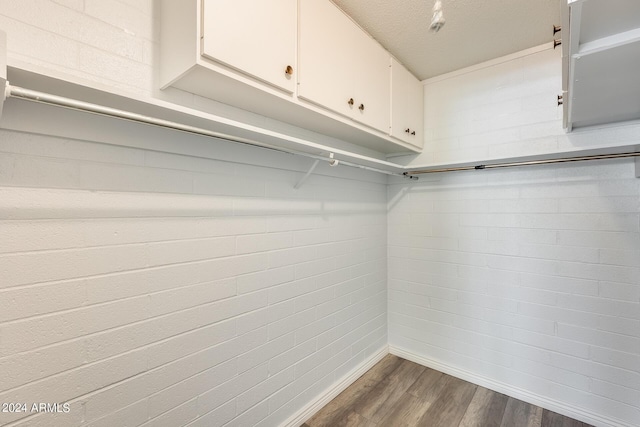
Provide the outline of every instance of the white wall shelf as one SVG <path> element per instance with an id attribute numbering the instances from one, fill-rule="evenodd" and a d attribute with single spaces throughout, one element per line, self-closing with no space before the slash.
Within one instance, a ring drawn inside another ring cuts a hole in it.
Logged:
<path id="1" fill-rule="evenodd" d="M 511 157 L 507 158 L 498 158 L 483 160 L 462 162 L 416 165 L 407 168 L 407 173 L 411 175 L 417 175 L 425 173 L 449 172 L 467 170 L 481 170 L 499 167 L 533 166 L 538 164 L 553 163 L 567 163 L 576 161 L 603 160 L 608 156 L 612 158 L 635 157 L 640 156 L 640 145 L 632 145 L 630 146 L 619 146 L 607 148 L 589 149 L 583 149 L 579 150 L 537 155 Z"/>
<path id="2" fill-rule="evenodd" d="M 271 147 L 287 152 L 327 161 L 334 158 L 342 164 L 359 167 L 398 176 L 405 174 L 410 176 L 413 171 L 457 170 L 484 165 L 565 159 L 579 157 L 640 152 L 640 146 L 637 141 L 623 144 L 613 144 L 593 149 L 576 149 L 536 155 L 503 157 L 451 163 L 432 163 L 405 165 L 342 150 L 338 150 L 302 139 L 224 118 L 153 98 L 146 99 L 129 97 L 121 93 L 108 92 L 24 70 L 9 67 L 10 85 L 15 83 L 26 88 L 76 100 L 80 102 L 93 103 L 100 107 L 116 109 L 129 113 L 133 116 L 140 115 L 209 131 L 211 135 L 220 134 L 227 135 L 229 140 L 240 142 L 246 141 L 251 145 Z M 3 126 L 9 129 L 39 132 L 54 136 L 69 137 L 93 141 L 100 132 L 91 121 L 70 130 L 56 123 L 56 116 L 51 114 L 41 115 L 35 123 L 32 116 L 16 117 L 10 109 L 4 113 L 10 120 L 3 122 Z M 158 149 L 172 151 L 171 147 Z"/>
<path id="3" fill-rule="evenodd" d="M 309 157 L 319 157 L 329 162 L 331 152 L 341 164 L 353 164 L 394 174 L 404 172 L 404 167 L 380 158 L 373 157 L 344 150 L 314 142 L 298 137 L 219 116 L 150 97 L 132 96 L 114 89 L 104 90 L 9 66 L 8 71 L 9 78 L 8 83 L 14 86 L 70 99 L 128 113 L 133 116 L 138 115 L 204 130 L 212 136 L 219 135 L 223 139 L 276 149 L 286 152 L 303 154 Z M 94 140 L 98 132 L 87 122 L 84 127 L 80 125 L 71 130 L 54 124 L 55 118 L 44 117 L 35 123 L 30 117 L 11 117 L 11 124 L 3 123 L 6 127 L 18 130 L 41 128 L 46 134 L 67 137 L 71 131 L 76 139 Z M 48 120 L 53 123 L 43 123 Z"/>

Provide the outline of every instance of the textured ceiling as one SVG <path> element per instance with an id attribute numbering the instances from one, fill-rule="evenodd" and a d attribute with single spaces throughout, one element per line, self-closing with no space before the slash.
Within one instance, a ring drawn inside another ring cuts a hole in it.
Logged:
<path id="1" fill-rule="evenodd" d="M 430 32 L 429 28 L 434 0 L 332 0 L 422 80 L 552 41 L 552 26 L 561 24 L 560 0 L 442 0 L 446 25 L 437 33 Z"/>

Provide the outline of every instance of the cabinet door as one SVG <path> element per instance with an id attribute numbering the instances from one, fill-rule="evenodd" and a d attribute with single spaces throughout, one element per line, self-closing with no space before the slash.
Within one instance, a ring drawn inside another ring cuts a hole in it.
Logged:
<path id="1" fill-rule="evenodd" d="M 355 73 L 355 97 L 356 103 L 353 118 L 357 121 L 389 134 L 390 118 L 390 104 L 391 100 L 390 91 L 390 54 L 365 33 L 360 32 L 356 40 L 357 44 L 354 53 L 356 61 L 353 66 Z"/>
<path id="2" fill-rule="evenodd" d="M 296 74 L 295 63 L 297 28 L 297 0 L 203 0 L 202 45 L 202 55 L 257 78 L 291 93 L 295 92 Z M 285 73 L 289 65 L 292 69 L 292 74 Z"/>
<path id="3" fill-rule="evenodd" d="M 299 33 L 298 56 L 300 70 L 298 77 L 298 96 L 304 99 L 351 118 L 356 103 L 354 89 L 354 70 L 352 64 L 355 53 L 352 49 L 354 39 L 358 36 L 357 32 L 358 28 L 332 3 L 327 0 L 300 0 L 299 5 Z M 348 102 L 354 98 L 353 105 Z"/>
<path id="4" fill-rule="evenodd" d="M 409 90 L 408 86 L 409 80 L 407 75 L 409 72 L 396 60 L 392 57 L 391 76 L 391 130 L 390 135 L 406 142 L 410 142 L 410 121 L 409 114 L 408 96 Z"/>
<path id="5" fill-rule="evenodd" d="M 300 70 L 299 79 L 298 96 L 386 133 L 389 132 L 390 89 L 389 72 L 389 54 L 329 0 L 300 0 L 299 49 L 298 55 Z"/>
<path id="6" fill-rule="evenodd" d="M 411 139 L 409 142 L 416 147 L 421 148 L 424 146 L 424 123 L 425 119 L 424 114 L 424 87 L 422 83 L 409 72 L 409 80 L 408 85 L 409 89 L 408 94 L 408 111 L 409 123 L 411 130 Z"/>
<path id="7" fill-rule="evenodd" d="M 392 58 L 391 75 L 391 136 L 399 139 L 420 148 L 423 146 L 424 137 L 423 132 L 423 91 L 422 84 L 401 64 L 396 60 Z"/>

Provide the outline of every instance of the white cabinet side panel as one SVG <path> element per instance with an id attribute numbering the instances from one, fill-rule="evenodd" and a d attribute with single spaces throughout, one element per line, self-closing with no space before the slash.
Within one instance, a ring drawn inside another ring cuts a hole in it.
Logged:
<path id="1" fill-rule="evenodd" d="M 197 57 L 198 36 L 197 16 L 198 0 L 176 2 L 171 0 L 163 0 L 160 4 L 161 28 L 162 26 L 160 49 L 160 87 L 164 88 L 168 86 L 195 64 Z"/>

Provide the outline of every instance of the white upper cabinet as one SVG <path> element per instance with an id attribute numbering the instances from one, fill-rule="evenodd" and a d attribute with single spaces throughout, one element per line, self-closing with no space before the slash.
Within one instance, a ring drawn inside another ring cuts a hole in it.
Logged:
<path id="1" fill-rule="evenodd" d="M 354 91 L 356 103 L 354 119 L 362 123 L 388 133 L 390 126 L 389 112 L 391 101 L 390 74 L 390 54 L 364 32 L 359 31 L 358 36 L 355 40 L 353 54 L 355 61 L 353 65 L 355 87 Z"/>
<path id="2" fill-rule="evenodd" d="M 423 132 L 424 124 L 423 88 L 421 82 L 410 73 L 403 65 L 392 57 L 391 76 L 391 88 L 392 94 L 391 117 L 391 136 L 402 140 L 419 148 L 423 148 L 424 138 Z"/>
<path id="3" fill-rule="evenodd" d="M 298 97 L 327 108 L 380 131 L 388 133 L 389 129 L 390 90 L 389 77 L 390 54 L 363 31 L 330 1 L 301 0 L 299 15 L 299 77 Z"/>
<path id="4" fill-rule="evenodd" d="M 420 152 L 420 135 L 406 139 L 404 134 L 391 131 L 392 106 L 391 91 L 391 55 L 329 0 L 159 0 L 161 31 L 159 85 L 163 89 L 171 87 L 213 100 L 224 105 L 206 106 L 235 118 L 244 116 L 248 112 L 314 132 L 313 138 L 327 136 L 336 139 L 336 147 L 354 144 L 381 153 Z M 422 90 L 408 87 L 398 102 L 406 112 L 399 115 L 409 117 L 416 110 L 406 106 L 412 96 L 422 96 Z M 418 123 L 406 125 L 420 133 Z M 261 120 L 253 114 L 248 114 L 247 120 Z"/>
<path id="5" fill-rule="evenodd" d="M 202 33 L 202 55 L 207 58 L 219 62 L 291 93 L 296 90 L 295 68 L 297 29 L 297 0 L 203 0 Z"/>

